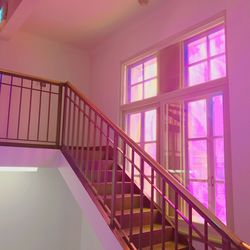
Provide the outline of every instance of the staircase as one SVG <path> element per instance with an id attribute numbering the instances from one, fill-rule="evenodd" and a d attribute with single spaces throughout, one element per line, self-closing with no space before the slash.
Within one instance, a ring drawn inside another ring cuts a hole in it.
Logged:
<path id="1" fill-rule="evenodd" d="M 215 250 L 250 249 L 250 246 L 243 242 L 194 197 L 169 173 L 158 163 L 153 159 L 85 97 L 70 83 L 63 83 L 3 70 L 0 70 L 0 146 L 35 147 L 43 147 L 60 149 L 111 229 L 124 249 L 187 249 L 192 250 L 195 240 L 199 242 L 205 250 L 210 249 Z M 204 223 L 198 226 L 193 220 L 193 211 L 203 219 Z M 180 207 L 180 202 L 185 202 L 187 208 L 183 212 Z M 217 242 L 210 241 L 215 232 L 217 236 Z M 186 230 L 182 233 L 183 225 Z"/>
<path id="2" fill-rule="evenodd" d="M 117 165 L 116 178 L 116 201 L 115 199 L 116 214 L 115 219 L 124 236 L 123 235 L 124 242 L 129 239 L 131 249 L 141 249 L 145 250 L 150 249 L 175 249 L 174 236 L 174 226 L 164 218 L 160 210 L 156 204 L 152 204 L 149 198 L 146 197 L 140 190 L 136 184 L 132 182 L 130 177 L 125 173 L 119 165 Z M 108 160 L 105 159 L 106 147 L 98 148 L 93 152 L 92 150 L 90 158 L 95 158 L 94 162 L 91 161 L 85 162 L 84 167 L 80 173 L 81 174 L 87 172 L 87 180 L 91 185 L 92 190 L 96 196 L 100 198 L 102 202 L 107 204 L 108 210 L 111 211 L 112 201 L 112 171 L 114 162 L 112 153 L 109 156 Z M 176 249 L 183 250 L 188 249 L 188 244 L 186 239 L 182 236 L 178 234 L 179 242 Z M 73 153 L 77 154 L 75 149 Z M 112 147 L 108 150 L 112 151 Z M 92 171 L 88 171 L 88 169 L 92 169 Z M 85 155 L 87 152 L 85 149 Z"/>

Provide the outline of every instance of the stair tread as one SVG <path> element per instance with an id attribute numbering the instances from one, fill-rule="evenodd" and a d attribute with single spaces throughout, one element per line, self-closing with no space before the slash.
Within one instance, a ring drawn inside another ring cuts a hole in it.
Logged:
<path id="1" fill-rule="evenodd" d="M 131 197 L 131 196 L 130 192 L 129 194 L 124 194 L 124 196 L 125 198 L 130 197 Z M 118 194 L 117 193 L 116 198 L 122 198 L 122 194 Z M 140 194 L 133 194 L 134 199 L 136 197 L 140 197 Z M 107 195 L 106 197 L 107 199 L 111 199 L 112 197 L 112 195 Z"/>
<path id="2" fill-rule="evenodd" d="M 175 249 L 175 245 L 174 241 L 169 241 L 165 242 L 165 249 L 169 250 L 173 250 Z M 154 245 L 153 246 L 153 250 L 161 250 L 162 248 L 162 243 Z M 179 243 L 178 246 L 179 247 L 176 249 L 181 250 L 187 249 L 187 246 Z M 145 247 L 143 248 L 141 249 L 143 250 L 150 250 L 150 247 Z"/>
<path id="3" fill-rule="evenodd" d="M 97 182 L 92 184 L 97 185 L 105 185 L 105 182 L 98 182 L 100 183 Z M 125 181 L 124 184 L 131 184 L 131 182 L 127 181 Z M 118 181 L 118 182 L 115 183 L 117 184 L 122 184 L 122 181 Z M 106 182 L 106 184 L 110 185 L 111 184 L 113 183 L 111 182 Z"/>
<path id="4" fill-rule="evenodd" d="M 133 214 L 141 213 L 140 212 L 140 208 L 133 208 Z M 129 209 L 125 209 L 124 211 L 124 215 L 130 214 L 131 210 Z M 143 213 L 148 212 L 152 211 L 151 210 L 150 208 L 143 208 Z M 117 210 L 116 215 L 121 215 L 122 213 L 122 211 L 118 211 Z M 157 211 L 158 210 L 154 208 L 153 211 Z"/>
<path id="5" fill-rule="evenodd" d="M 142 228 L 143 233 L 150 232 L 151 230 L 151 225 L 143 225 Z M 162 229 L 162 224 L 158 224 L 154 223 L 153 226 L 153 231 L 163 230 Z M 133 234 L 132 232 L 133 235 L 141 233 L 140 232 L 140 226 L 138 227 L 133 227 L 133 232 L 132 230 Z M 124 228 L 125 233 L 129 234 L 130 230 L 130 228 L 126 228 L 125 230 Z M 165 228 L 166 229 L 173 228 L 170 226 L 166 225 Z"/>

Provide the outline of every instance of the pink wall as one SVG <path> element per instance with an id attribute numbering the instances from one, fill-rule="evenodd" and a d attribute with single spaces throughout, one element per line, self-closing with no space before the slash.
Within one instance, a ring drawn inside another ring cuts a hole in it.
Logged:
<path id="1" fill-rule="evenodd" d="M 89 71 L 89 57 L 87 52 L 65 45 L 30 34 L 22 32 L 14 34 L 10 40 L 0 40 L 0 68 L 12 70 L 37 76 L 41 76 L 46 78 L 64 81 L 70 81 L 74 84 L 87 95 L 89 94 L 89 84 L 90 78 Z"/>
<path id="2" fill-rule="evenodd" d="M 250 100 L 249 96 L 250 90 L 250 60 L 250 35 L 249 27 L 250 19 L 249 11 L 250 9 L 250 2 L 246 0 L 232 1 L 223 0 L 219 1 L 215 0 L 205 1 L 196 0 L 182 1 L 170 0 L 168 1 L 162 0 L 162 6 L 149 16 L 139 22 L 131 24 L 101 43 L 98 47 L 92 50 L 91 65 L 91 96 L 94 102 L 114 121 L 118 123 L 119 119 L 120 92 L 121 72 L 121 63 L 127 59 L 161 42 L 186 31 L 200 23 L 226 10 L 227 35 L 228 45 L 228 70 L 230 99 L 232 155 L 233 196 L 235 231 L 243 240 L 250 242 L 249 226 L 250 220 L 250 215 L 249 211 L 250 203 L 250 199 L 246 196 L 246 192 L 249 188 L 250 173 L 249 169 L 250 137 L 249 127 L 250 123 L 250 113 L 249 115 Z"/>

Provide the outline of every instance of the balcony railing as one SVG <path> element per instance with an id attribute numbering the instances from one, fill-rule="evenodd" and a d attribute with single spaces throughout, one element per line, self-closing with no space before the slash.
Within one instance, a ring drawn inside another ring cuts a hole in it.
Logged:
<path id="1" fill-rule="evenodd" d="M 62 83 L 2 70 L 0 70 L 0 145 L 60 148 L 73 167 L 85 180 L 87 184 L 91 187 L 102 179 L 103 183 L 101 194 L 96 197 L 106 215 L 107 220 L 111 227 L 120 230 L 124 220 L 125 204 L 126 174 L 130 179 L 129 187 L 131 203 L 129 215 L 129 234 L 127 238 L 127 243 L 131 241 L 133 226 L 133 204 L 135 196 L 139 196 L 141 220 L 143 211 L 143 198 L 145 194 L 150 202 L 149 207 L 151 212 L 150 239 L 151 249 L 153 244 L 153 229 L 152 220 L 154 206 L 158 206 L 163 215 L 171 214 L 172 218 L 171 222 L 174 228 L 175 250 L 179 242 L 178 233 L 184 228 L 187 236 L 189 249 L 193 249 L 194 238 L 199 240 L 205 249 L 218 249 L 218 245 L 223 249 L 250 249 L 248 245 L 241 240 L 211 212 L 189 193 L 187 189 L 182 185 L 158 163 L 154 160 L 93 104 L 70 83 Z M 166 228 L 164 215 L 162 219 L 162 235 L 164 235 Z M 194 214 L 200 218 L 203 223 L 199 225 L 194 221 Z M 220 241 L 217 245 L 209 239 L 214 236 Z M 122 175 L 120 188 L 117 184 L 118 175 Z M 108 180 L 108 175 L 112 175 L 111 191 Z M 139 236 L 139 247 L 143 228 L 141 224 Z M 139 194 L 134 192 L 136 185 L 140 190 Z M 121 205 L 117 205 L 116 200 L 121 198 Z M 180 203 L 184 204 L 185 211 L 181 210 Z M 162 245 L 164 248 L 164 237 L 162 237 Z M 119 198 L 116 188 L 120 189 Z M 111 161 L 112 168 L 108 169 Z"/>

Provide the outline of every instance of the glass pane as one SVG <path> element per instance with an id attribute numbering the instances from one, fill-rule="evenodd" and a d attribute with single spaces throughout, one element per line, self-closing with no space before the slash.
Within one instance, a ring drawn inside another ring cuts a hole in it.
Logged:
<path id="1" fill-rule="evenodd" d="M 131 87 L 131 102 L 137 101 L 143 99 L 142 92 L 143 94 L 142 88 L 142 84 L 138 84 L 138 85 Z"/>
<path id="2" fill-rule="evenodd" d="M 216 175 L 215 173 L 216 179 L 217 180 L 225 180 L 224 161 L 224 138 L 220 138 L 218 139 L 214 139 L 214 145 L 215 169 Z"/>
<path id="3" fill-rule="evenodd" d="M 167 160 L 167 164 L 169 172 L 173 174 L 180 182 L 183 182 L 185 177 L 181 162 L 182 157 L 183 157 L 181 148 L 182 148 L 182 135 L 181 131 L 182 120 L 183 106 L 179 104 L 171 104 L 167 105 L 167 129 L 166 133 L 167 137 L 167 150 L 166 154 Z"/>
<path id="4" fill-rule="evenodd" d="M 141 130 L 141 113 L 136 113 L 138 114 L 132 114 L 128 117 L 130 117 L 129 130 L 129 135 L 134 141 L 139 142 L 140 142 Z"/>
<path id="5" fill-rule="evenodd" d="M 143 79 L 143 69 L 142 64 L 139 65 L 131 68 L 131 76 L 130 74 L 131 80 L 130 78 L 131 85 L 132 85 L 136 83 L 141 82 Z"/>
<path id="6" fill-rule="evenodd" d="M 145 80 L 151 78 L 156 77 L 157 75 L 157 62 L 156 58 L 154 58 L 144 63 L 144 78 Z"/>
<path id="7" fill-rule="evenodd" d="M 188 70 L 188 86 L 191 86 L 199 84 L 207 81 L 208 70 L 207 66 L 207 62 L 203 62 L 189 67 Z"/>
<path id="8" fill-rule="evenodd" d="M 189 179 L 203 179 L 203 180 L 207 179 L 208 174 L 207 173 L 207 144 L 206 140 L 200 140 L 198 141 L 190 141 L 188 142 L 188 146 L 189 172 Z"/>
<path id="9" fill-rule="evenodd" d="M 225 184 L 223 183 L 216 183 L 216 212 L 215 212 L 217 217 L 225 224 L 226 224 L 226 208 L 225 191 Z"/>
<path id="10" fill-rule="evenodd" d="M 157 114 L 156 109 L 153 110 L 145 112 L 145 141 L 156 141 L 156 116 Z"/>
<path id="11" fill-rule="evenodd" d="M 152 97 L 157 95 L 157 80 L 155 79 L 153 80 L 151 80 L 144 83 L 144 98 L 147 98 Z"/>
<path id="12" fill-rule="evenodd" d="M 205 137 L 207 134 L 207 113 L 206 100 L 204 99 L 205 100 L 201 100 L 190 102 L 188 104 L 188 137 L 190 138 L 194 138 Z"/>
<path id="13" fill-rule="evenodd" d="M 225 30 L 223 29 L 221 30 L 216 32 L 210 35 L 209 36 L 209 42 L 210 52 L 210 56 L 214 56 L 219 54 L 221 53 L 225 53 Z"/>
<path id="14" fill-rule="evenodd" d="M 207 58 L 207 42 L 206 37 L 204 37 L 200 39 L 195 41 L 188 44 L 188 64 L 192 64 L 193 63 Z"/>
<path id="15" fill-rule="evenodd" d="M 223 136 L 224 132 L 224 127 L 223 110 L 223 99 L 222 95 L 218 95 L 220 96 L 214 96 L 212 101 L 213 103 L 213 135 L 216 136 Z"/>
<path id="16" fill-rule="evenodd" d="M 226 62 L 225 55 L 218 57 L 211 59 L 210 64 L 210 80 L 214 80 L 219 78 L 227 76 L 226 75 Z"/>
<path id="17" fill-rule="evenodd" d="M 152 158 L 156 160 L 156 143 L 147 143 L 146 145 L 145 143 L 144 149 Z M 146 162 L 145 164 L 144 171 L 145 175 L 150 176 L 151 174 L 151 168 Z"/>
<path id="18" fill-rule="evenodd" d="M 154 159 L 156 160 L 156 143 L 146 143 L 145 146 L 145 148 L 144 148 L 147 153 Z"/>
<path id="19" fill-rule="evenodd" d="M 208 207 L 208 184 L 205 182 L 195 182 L 193 181 L 189 183 L 189 190 L 194 196 L 196 198 L 205 206 Z"/>

